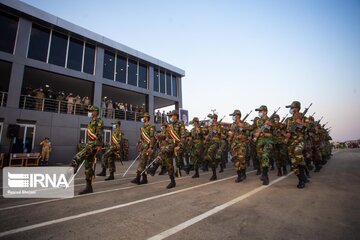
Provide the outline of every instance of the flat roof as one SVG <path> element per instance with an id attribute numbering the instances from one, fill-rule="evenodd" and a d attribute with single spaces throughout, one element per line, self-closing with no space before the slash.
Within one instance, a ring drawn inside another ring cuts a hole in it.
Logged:
<path id="1" fill-rule="evenodd" d="M 185 76 L 185 71 L 179 68 L 146 54 L 122 44 L 96 33 L 74 24 L 44 11 L 34 7 L 26 3 L 16 0 L 0 0 L 0 3 L 41 20 L 49 23 L 58 27 L 62 28 L 80 35 L 84 37 L 92 40 L 105 46 L 121 51 L 130 55 L 146 61 L 150 63 L 169 70 L 182 76 Z"/>

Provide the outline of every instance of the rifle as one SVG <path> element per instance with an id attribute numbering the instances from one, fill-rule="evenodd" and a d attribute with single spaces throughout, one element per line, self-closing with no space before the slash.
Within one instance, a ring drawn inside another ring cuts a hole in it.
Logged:
<path id="1" fill-rule="evenodd" d="M 328 123 L 329 122 L 327 122 L 321 126 L 324 128 Z"/>
<path id="2" fill-rule="evenodd" d="M 244 122 L 252 112 L 252 109 L 250 112 L 246 114 L 247 115 L 243 118 L 242 122 Z"/>
<path id="3" fill-rule="evenodd" d="M 288 115 L 287 113 L 286 116 L 282 119 L 280 123 L 283 123 L 287 117 Z"/>
<path id="4" fill-rule="evenodd" d="M 294 133 L 298 127 L 299 128 L 301 129 L 303 126 L 303 125 L 295 123 L 291 125 L 291 132 Z M 309 109 L 312 105 L 312 102 L 304 111 L 301 115 L 300 113 L 299 119 L 301 119 L 305 116 Z"/>
<path id="5" fill-rule="evenodd" d="M 319 124 L 320 122 L 323 118 L 323 115 L 317 122 L 316 120 L 316 124 Z"/>
<path id="6" fill-rule="evenodd" d="M 260 129 L 260 133 L 264 132 L 265 129 L 270 129 L 270 125 L 269 127 L 268 125 L 264 123 L 264 125 L 262 125 Z M 274 112 L 270 117 L 269 119 L 273 119 L 277 112 L 279 111 L 280 107 L 275 111 Z"/>
<path id="7" fill-rule="evenodd" d="M 73 181 L 75 177 L 78 173 L 79 171 L 82 167 L 85 161 L 85 159 L 77 169 L 76 173 L 73 175 L 69 182 L 69 186 L 70 185 L 72 181 Z"/>
<path id="8" fill-rule="evenodd" d="M 150 167 L 151 167 L 154 162 L 158 160 L 159 157 L 156 157 L 150 164 L 146 166 L 144 170 L 142 171 L 140 175 L 141 175 Z"/>
<path id="9" fill-rule="evenodd" d="M 140 153 L 131 164 L 125 172 L 122 177 L 126 177 L 125 176 L 129 170 L 140 156 Z"/>
<path id="10" fill-rule="evenodd" d="M 313 117 L 314 116 L 316 112 L 314 112 L 311 116 Z"/>
<path id="11" fill-rule="evenodd" d="M 216 132 L 216 130 L 215 132 L 212 128 L 208 135 L 208 141 L 211 140 Z M 222 121 L 225 117 L 225 114 L 223 117 L 217 124 L 220 125 Z"/>

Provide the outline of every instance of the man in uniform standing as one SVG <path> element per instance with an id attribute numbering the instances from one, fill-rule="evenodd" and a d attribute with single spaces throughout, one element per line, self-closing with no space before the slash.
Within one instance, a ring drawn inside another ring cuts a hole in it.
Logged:
<path id="1" fill-rule="evenodd" d="M 263 183 L 263 185 L 269 185 L 269 180 L 268 173 L 270 162 L 270 156 L 272 148 L 272 135 L 271 131 L 272 123 L 267 115 L 268 110 L 266 105 L 261 105 L 260 107 L 254 110 L 259 112 L 259 117 L 254 123 L 255 132 L 254 133 L 254 139 L 253 139 L 256 143 L 256 148 L 257 156 L 260 162 L 260 165 L 262 169 L 262 175 L 260 179 Z"/>
<path id="2" fill-rule="evenodd" d="M 102 150 L 102 140 L 103 126 L 103 122 L 99 117 L 99 108 L 95 106 L 91 106 L 88 110 L 88 115 L 91 119 L 87 127 L 87 134 L 88 140 L 84 149 L 83 149 L 75 155 L 71 164 L 75 169 L 76 173 L 79 165 L 84 161 L 85 171 L 86 188 L 78 194 L 85 194 L 93 192 L 92 183 L 94 176 L 94 171 L 93 167 L 95 160 L 96 154 Z"/>
<path id="3" fill-rule="evenodd" d="M 41 143 L 40 141 L 41 151 L 41 157 L 42 155 L 41 165 L 46 165 L 47 167 L 49 159 L 52 148 L 51 147 L 51 143 L 48 137 L 45 137 L 43 141 Z"/>
<path id="4" fill-rule="evenodd" d="M 140 138 L 138 148 L 139 146 L 139 162 L 136 173 L 137 174 L 135 178 L 131 181 L 132 183 L 140 185 L 141 184 L 147 184 L 148 182 L 147 177 L 147 173 L 145 172 L 144 171 L 149 161 L 152 157 L 153 155 L 153 150 L 155 146 L 155 130 L 154 126 L 150 124 L 150 116 L 148 113 L 144 113 L 142 119 L 141 117 L 141 121 L 145 124 L 140 129 Z M 140 181 L 141 176 L 142 178 Z M 141 175 L 142 172 L 142 176 Z"/>
<path id="5" fill-rule="evenodd" d="M 121 150 L 122 152 L 121 146 L 122 138 L 124 134 L 123 133 L 120 129 L 121 123 L 120 119 L 119 121 L 112 122 L 113 126 L 112 125 L 113 130 L 111 138 L 111 145 L 105 152 L 102 156 L 101 162 L 102 166 L 102 171 L 96 176 L 106 176 L 106 170 L 108 167 L 110 173 L 109 177 L 105 178 L 105 181 L 112 180 L 114 180 L 114 172 L 116 171 L 115 160 L 117 158 L 121 157 Z"/>
<path id="6" fill-rule="evenodd" d="M 251 127 L 248 123 L 241 121 L 241 114 L 240 110 L 235 110 L 232 114 L 229 115 L 233 117 L 233 122 L 230 128 L 229 135 L 229 140 L 231 147 L 231 154 L 234 160 L 234 165 L 238 175 L 235 182 L 241 182 L 246 179 L 246 154 L 247 142 L 249 134 Z"/>
<path id="7" fill-rule="evenodd" d="M 191 164 L 195 170 L 195 174 L 191 177 L 194 178 L 199 178 L 199 165 L 200 167 L 202 163 L 202 159 L 201 157 L 203 149 L 203 133 L 199 123 L 199 118 L 195 117 L 191 120 L 193 121 L 189 122 L 195 126 L 191 129 L 190 136 L 191 137 L 190 144 L 190 158 Z"/>

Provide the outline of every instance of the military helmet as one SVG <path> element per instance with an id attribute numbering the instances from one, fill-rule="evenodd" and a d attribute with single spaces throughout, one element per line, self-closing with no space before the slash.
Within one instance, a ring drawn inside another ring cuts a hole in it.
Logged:
<path id="1" fill-rule="evenodd" d="M 287 105 L 286 108 L 298 108 L 300 111 L 301 107 L 301 103 L 298 101 L 294 101 L 290 104 L 292 105 Z"/>
<path id="2" fill-rule="evenodd" d="M 237 109 L 235 110 L 234 111 L 231 115 L 230 113 L 229 116 L 233 116 L 237 115 L 241 116 L 241 111 Z"/>
<path id="3" fill-rule="evenodd" d="M 166 115 L 171 116 L 175 115 L 179 116 L 179 114 L 178 109 L 177 111 L 176 109 L 171 111 Z"/>
<path id="4" fill-rule="evenodd" d="M 309 116 L 308 120 L 313 122 L 314 121 L 314 117 L 313 116 Z"/>
<path id="5" fill-rule="evenodd" d="M 193 122 L 199 122 L 199 118 L 198 117 L 194 117 L 192 121 Z"/>
<path id="6" fill-rule="evenodd" d="M 275 114 L 273 118 L 276 119 L 280 119 L 280 116 L 277 114 Z"/>
<path id="7" fill-rule="evenodd" d="M 263 105 L 259 106 L 261 107 L 255 109 L 255 111 L 268 111 L 267 106 Z"/>
<path id="8" fill-rule="evenodd" d="M 211 118 L 213 118 L 218 119 L 218 115 L 214 113 Z"/>
<path id="9" fill-rule="evenodd" d="M 94 105 L 90 105 L 88 108 L 88 111 L 91 112 L 95 111 L 99 113 L 99 108 L 98 107 Z"/>

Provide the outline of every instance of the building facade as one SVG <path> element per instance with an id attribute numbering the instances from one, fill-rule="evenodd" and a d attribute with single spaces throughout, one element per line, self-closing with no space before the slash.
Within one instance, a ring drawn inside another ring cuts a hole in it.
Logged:
<path id="1" fill-rule="evenodd" d="M 68 163 L 76 151 L 77 145 L 81 142 L 86 142 L 86 126 L 89 121 L 86 109 L 89 103 L 101 107 L 101 115 L 104 121 L 104 143 L 109 143 L 111 134 L 111 124 L 114 119 L 121 119 L 122 128 L 129 143 L 130 159 L 136 155 L 136 143 L 139 138 L 140 119 L 143 112 L 149 112 L 154 122 L 154 110 L 173 105 L 178 109 L 182 107 L 182 77 L 186 76 L 183 70 L 85 29 L 17 0 L 0 0 L 0 151 L 4 153 L 15 152 L 40 152 L 39 142 L 46 137 L 50 138 L 52 145 L 52 153 L 50 161 L 54 163 Z"/>

